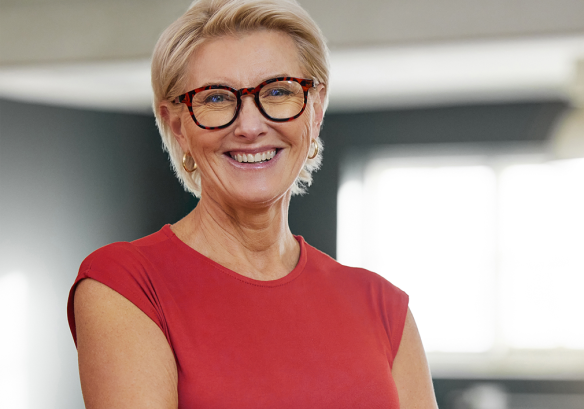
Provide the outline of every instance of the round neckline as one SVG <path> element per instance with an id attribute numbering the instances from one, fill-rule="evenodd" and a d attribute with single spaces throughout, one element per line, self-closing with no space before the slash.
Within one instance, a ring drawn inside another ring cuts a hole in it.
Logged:
<path id="1" fill-rule="evenodd" d="M 240 274 L 218 263 L 197 251 L 181 240 L 171 229 L 170 224 L 165 224 L 161 230 L 168 237 L 175 242 L 180 248 L 208 264 L 215 269 L 219 270 L 238 280 L 251 285 L 263 287 L 275 287 L 284 285 L 292 281 L 296 278 L 303 272 L 307 261 L 306 248 L 305 242 L 302 236 L 294 236 L 300 246 L 300 254 L 298 262 L 294 269 L 285 276 L 275 280 L 269 280 L 267 281 L 254 279 Z"/>

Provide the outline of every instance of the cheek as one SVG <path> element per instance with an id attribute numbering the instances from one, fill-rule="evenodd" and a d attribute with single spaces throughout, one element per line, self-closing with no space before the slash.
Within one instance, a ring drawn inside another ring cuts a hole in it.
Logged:
<path id="1" fill-rule="evenodd" d="M 306 121 L 299 127 L 298 132 L 297 140 L 298 148 L 298 161 L 304 163 L 309 153 L 312 139 L 314 139 L 313 132 L 313 128 L 310 121 Z"/>
<path id="2" fill-rule="evenodd" d="M 194 147 L 193 140 L 196 134 L 197 130 L 195 129 L 196 125 L 193 121 L 190 115 L 184 115 L 184 113 L 181 117 L 181 125 L 180 130 L 182 135 L 184 135 L 184 140 L 187 145 L 190 153 Z"/>
<path id="3" fill-rule="evenodd" d="M 306 123 L 304 129 L 303 133 L 304 133 L 305 144 L 307 147 L 310 146 L 312 139 L 314 139 L 314 134 L 313 130 L 312 121 Z"/>
<path id="4" fill-rule="evenodd" d="M 319 133 L 319 127 L 315 119 L 315 114 L 313 110 L 309 110 L 307 117 L 307 120 L 305 124 L 305 128 L 304 133 L 305 135 L 307 146 L 310 146 L 311 142 L 318 137 Z"/>
<path id="5" fill-rule="evenodd" d="M 197 164 L 201 164 L 205 162 L 206 154 L 205 152 L 207 144 L 205 137 L 197 133 L 197 131 L 192 129 L 187 129 L 187 136 L 188 134 L 187 140 L 188 148 L 191 155 L 195 160 Z"/>
<path id="6" fill-rule="evenodd" d="M 295 140 L 296 144 L 302 148 L 302 150 L 306 150 L 309 147 L 313 132 L 312 130 L 311 121 L 306 120 L 299 123 L 296 131 Z"/>

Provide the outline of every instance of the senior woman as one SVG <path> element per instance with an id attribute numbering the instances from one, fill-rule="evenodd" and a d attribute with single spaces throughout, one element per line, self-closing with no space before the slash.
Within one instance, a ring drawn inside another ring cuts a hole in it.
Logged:
<path id="1" fill-rule="evenodd" d="M 311 182 L 311 172 L 320 166 L 322 147 L 319 135 L 326 107 L 328 76 L 327 49 L 318 27 L 295 2 L 283 0 L 200 0 L 162 34 L 153 55 L 152 70 L 155 116 L 175 171 L 187 189 L 201 198 L 195 209 L 183 219 L 135 242 L 109 244 L 90 255 L 83 263 L 69 299 L 69 321 L 78 349 L 81 384 L 87 408 L 436 408 L 430 377 L 418 331 L 407 305 L 407 295 L 373 272 L 343 266 L 290 233 L 287 218 L 291 195 L 302 192 Z"/>

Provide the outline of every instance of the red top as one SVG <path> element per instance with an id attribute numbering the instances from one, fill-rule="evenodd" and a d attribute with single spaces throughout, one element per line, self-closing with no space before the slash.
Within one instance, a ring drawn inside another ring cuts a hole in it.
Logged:
<path id="1" fill-rule="evenodd" d="M 299 263 L 286 277 L 272 281 L 259 281 L 242 276 L 216 263 L 184 244 L 166 224 L 159 232 L 135 241 L 115 243 L 99 249 L 85 259 L 69 295 L 68 308 L 69 324 L 75 341 L 73 295 L 77 283 L 84 278 L 92 278 L 110 287 L 131 301 L 156 323 L 164 333 L 175 355 L 178 369 L 179 408 L 280 408 L 317 408 L 321 409 L 364 408 L 399 408 L 397 391 L 391 373 L 392 364 L 400 343 L 407 310 L 408 296 L 383 278 L 367 270 L 343 266 L 297 237 L 301 250 Z"/>

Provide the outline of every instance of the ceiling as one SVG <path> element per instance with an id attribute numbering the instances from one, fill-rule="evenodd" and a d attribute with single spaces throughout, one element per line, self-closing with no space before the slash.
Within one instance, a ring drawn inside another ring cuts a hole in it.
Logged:
<path id="1" fill-rule="evenodd" d="M 364 108 L 461 102 L 479 100 L 568 98 L 568 88 L 575 61 L 584 58 L 584 0 L 397 0 L 299 0 L 322 28 L 332 50 L 331 109 Z M 188 7 L 190 0 L 0 0 L 0 97 L 40 102 L 109 109 L 148 110 L 150 98 L 148 60 L 158 36 L 164 28 Z M 354 78 L 362 85 L 355 87 Z M 353 87 L 347 85 L 350 77 Z"/>

